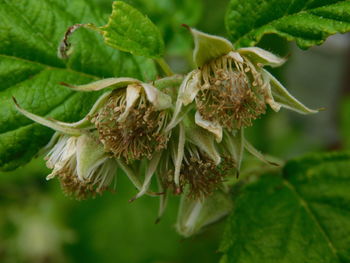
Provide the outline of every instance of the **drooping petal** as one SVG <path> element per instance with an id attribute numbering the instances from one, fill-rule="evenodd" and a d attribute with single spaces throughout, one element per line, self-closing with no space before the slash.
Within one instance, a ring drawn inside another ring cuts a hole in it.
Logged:
<path id="1" fill-rule="evenodd" d="M 188 86 L 191 85 L 194 87 L 193 78 L 199 74 L 199 70 L 195 70 L 186 75 L 179 88 L 177 100 L 175 106 L 174 112 L 171 120 L 166 128 L 166 132 L 168 132 L 172 129 L 181 121 L 183 117 L 193 106 L 190 104 L 194 99 L 197 93 L 198 92 L 195 92 L 191 93 L 187 92 Z"/>
<path id="2" fill-rule="evenodd" d="M 195 122 L 196 124 L 204 129 L 205 129 L 214 134 L 218 143 L 221 142 L 222 138 L 223 131 L 221 125 L 205 120 L 198 111 L 197 111 L 195 115 Z"/>
<path id="3" fill-rule="evenodd" d="M 20 107 L 15 98 L 13 96 L 13 100 L 15 104 L 16 109 L 25 116 L 33 121 L 50 128 L 56 131 L 58 131 L 65 134 L 74 136 L 78 136 L 81 134 L 81 130 L 72 127 L 68 127 L 65 125 L 60 124 L 63 123 L 52 119 L 50 120 L 47 119 L 29 112 Z"/>
<path id="4" fill-rule="evenodd" d="M 200 89 L 200 80 L 201 72 L 198 70 L 194 70 L 188 74 L 188 79 L 186 76 L 186 78 L 180 87 L 179 94 L 179 98 L 185 106 L 191 103 L 195 98 Z"/>
<path id="5" fill-rule="evenodd" d="M 150 84 L 143 83 L 141 84 L 146 94 L 148 100 L 152 103 L 156 110 L 163 110 L 171 107 L 172 105 L 172 101 L 170 96 L 159 90 Z"/>
<path id="6" fill-rule="evenodd" d="M 268 75 L 264 73 L 264 70 L 262 73 L 263 83 L 263 87 L 261 88 L 265 89 L 265 102 L 276 112 L 278 112 L 282 106 L 282 105 L 278 103 L 275 101 L 273 96 L 272 93 L 270 79 Z"/>
<path id="7" fill-rule="evenodd" d="M 228 214 L 231 210 L 233 205 L 229 194 L 225 193 L 221 191 L 216 191 L 211 195 L 202 200 L 195 200 L 188 198 L 185 194 L 181 196 L 181 201 L 177 219 L 176 228 L 179 233 L 180 234 L 185 237 L 189 237 L 200 232 L 204 227 L 217 221 Z"/>
<path id="8" fill-rule="evenodd" d="M 210 61 L 226 54 L 233 50 L 233 46 L 231 42 L 224 38 L 204 33 L 192 28 L 190 29 L 194 39 L 195 47 L 193 54 L 194 61 L 198 67 L 202 67 L 202 66 Z"/>
<path id="9" fill-rule="evenodd" d="M 66 135 L 60 133 L 56 133 L 53 137 L 54 144 L 47 154 L 45 158 L 47 167 L 53 170 L 46 178 L 47 181 L 53 178 L 58 174 L 59 174 L 61 169 L 68 163 L 72 164 L 72 167 L 75 167 L 76 162 L 74 157 L 76 153 L 76 145 L 78 137 Z"/>
<path id="10" fill-rule="evenodd" d="M 124 111 L 119 117 L 117 121 L 119 122 L 123 122 L 127 117 L 130 111 L 139 97 L 140 97 L 141 88 L 143 88 L 139 85 L 135 85 L 131 84 L 127 86 L 126 93 L 126 106 Z"/>
<path id="11" fill-rule="evenodd" d="M 300 102 L 288 92 L 280 82 L 271 74 L 267 71 L 263 69 L 263 74 L 264 74 L 270 79 L 271 89 L 272 94 L 275 101 L 276 102 L 280 104 L 284 107 L 302 114 L 313 114 L 318 112 L 318 110 L 313 110 L 307 107 Z"/>
<path id="12" fill-rule="evenodd" d="M 196 145 L 199 149 L 206 153 L 214 162 L 217 166 L 221 161 L 221 158 L 216 148 L 215 148 L 213 135 L 212 135 L 206 131 L 200 128 L 191 128 L 186 134 L 187 139 L 192 143 Z"/>
<path id="13" fill-rule="evenodd" d="M 108 78 L 100 80 L 88 84 L 82 85 L 73 85 L 65 83 L 60 83 L 74 90 L 79 91 L 83 91 L 87 92 L 92 91 L 98 91 L 103 89 L 112 87 L 115 88 L 125 87 L 130 84 L 139 83 L 140 83 L 140 81 L 136 79 L 130 78 Z"/>
<path id="14" fill-rule="evenodd" d="M 241 48 L 237 50 L 241 55 L 245 56 L 251 60 L 254 64 L 258 64 L 259 63 L 263 65 L 267 65 L 272 67 L 276 67 L 280 66 L 286 62 L 286 59 L 277 56 L 268 51 L 265 50 L 258 47 L 249 47 L 245 48 Z"/>

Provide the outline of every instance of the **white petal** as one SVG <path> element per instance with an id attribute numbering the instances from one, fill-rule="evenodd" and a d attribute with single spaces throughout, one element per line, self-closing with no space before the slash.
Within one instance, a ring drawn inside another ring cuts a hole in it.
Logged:
<path id="1" fill-rule="evenodd" d="M 165 130 L 168 132 L 172 129 L 181 121 L 183 117 L 188 111 L 191 107 L 189 105 L 194 99 L 195 95 L 191 96 L 185 95 L 186 94 L 186 89 L 190 81 L 195 75 L 199 74 L 199 70 L 196 70 L 192 71 L 188 74 L 187 75 L 183 81 L 180 86 L 176 103 L 174 112 L 172 118 L 169 123 Z M 184 107 L 184 103 L 186 103 L 187 107 Z"/>
<path id="2" fill-rule="evenodd" d="M 117 121 L 119 122 L 123 122 L 127 117 L 131 109 L 134 105 L 138 98 L 140 97 L 141 87 L 140 85 L 131 84 L 127 86 L 126 95 L 126 107 L 124 111 L 119 117 Z"/>
<path id="3" fill-rule="evenodd" d="M 238 52 L 232 51 L 228 53 L 229 58 L 230 57 L 238 62 L 243 63 L 244 61 L 242 57 Z"/>
<path id="4" fill-rule="evenodd" d="M 246 47 L 248 48 L 244 48 L 238 49 L 238 52 L 242 55 L 247 56 L 252 62 L 256 63 L 260 63 L 264 65 L 268 65 L 273 67 L 277 67 L 280 66 L 286 62 L 286 59 L 278 57 L 270 52 L 260 48 L 256 47 Z"/>
<path id="5" fill-rule="evenodd" d="M 191 103 L 195 98 L 200 89 L 200 82 L 201 72 L 198 70 L 194 70 L 188 74 L 188 78 L 185 79 L 185 80 L 180 87 L 179 95 L 179 99 L 182 101 L 185 106 Z"/>
<path id="6" fill-rule="evenodd" d="M 203 118 L 199 112 L 197 111 L 195 115 L 195 123 L 199 126 L 207 130 L 212 133 L 216 136 L 216 140 L 217 142 L 221 142 L 223 133 L 222 126 L 218 124 L 205 120 Z"/>
<path id="7" fill-rule="evenodd" d="M 170 96 L 159 90 L 150 84 L 143 83 L 141 84 L 145 91 L 147 98 L 153 105 L 157 110 L 163 110 L 171 107 L 172 105 L 172 101 Z"/>

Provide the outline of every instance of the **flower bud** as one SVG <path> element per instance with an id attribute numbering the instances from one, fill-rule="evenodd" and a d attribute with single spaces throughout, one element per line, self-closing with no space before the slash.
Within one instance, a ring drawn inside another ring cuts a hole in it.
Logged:
<path id="1" fill-rule="evenodd" d="M 216 191 L 211 195 L 203 199 L 195 200 L 189 198 L 185 195 L 182 196 L 179 210 L 178 215 L 176 226 L 178 233 L 185 237 L 191 236 L 200 232 L 207 226 L 219 220 L 230 212 L 233 206 L 232 201 L 228 193 L 226 193 L 223 191 Z"/>

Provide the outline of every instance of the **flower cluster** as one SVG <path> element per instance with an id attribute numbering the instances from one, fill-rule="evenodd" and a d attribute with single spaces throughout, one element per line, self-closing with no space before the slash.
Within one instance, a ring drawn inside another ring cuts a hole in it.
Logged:
<path id="1" fill-rule="evenodd" d="M 245 149 L 264 162 L 271 163 L 244 138 L 244 128 L 249 126 L 266 111 L 268 105 L 276 111 L 283 107 L 305 114 L 317 112 L 306 107 L 293 97 L 263 66 L 277 67 L 286 61 L 260 48 L 252 47 L 235 50 L 230 42 L 223 38 L 206 34 L 190 28 L 195 42 L 193 58 L 197 67 L 185 76 L 168 77 L 151 83 L 145 83 L 139 80 L 130 78 L 107 78 L 89 84 L 77 86 L 70 84 L 63 84 L 74 90 L 84 92 L 105 90 L 85 118 L 75 123 L 66 123 L 38 116 L 24 110 L 15 101 L 17 109 L 27 117 L 41 124 L 54 129 L 56 133 L 47 147 L 46 165 L 53 171 L 46 179 L 58 178 L 65 193 L 81 200 L 112 188 L 117 174 L 123 171 L 138 190 L 132 201 L 144 195 L 159 196 L 161 205 L 159 215 L 164 212 L 168 194 L 181 194 L 182 198 L 177 228 L 184 235 L 190 235 L 198 231 L 201 227 L 218 219 L 227 213 L 232 206 L 228 193 L 227 184 L 228 178 L 238 176 Z M 152 177 L 157 179 L 159 188 L 156 192 L 151 190 Z M 209 206 L 212 212 L 207 212 Z"/>

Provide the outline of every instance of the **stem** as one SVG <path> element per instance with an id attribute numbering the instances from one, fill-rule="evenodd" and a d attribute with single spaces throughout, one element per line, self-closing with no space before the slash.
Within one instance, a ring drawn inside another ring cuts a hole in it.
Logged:
<path id="1" fill-rule="evenodd" d="M 155 60 L 167 76 L 171 76 L 174 75 L 174 74 L 171 69 L 167 62 L 163 59 L 165 58 L 158 58 L 160 59 L 155 59 Z"/>

